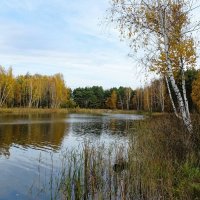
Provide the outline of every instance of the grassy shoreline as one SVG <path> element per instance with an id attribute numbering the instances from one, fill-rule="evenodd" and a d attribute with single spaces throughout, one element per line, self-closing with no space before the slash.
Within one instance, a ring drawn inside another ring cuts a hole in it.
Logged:
<path id="1" fill-rule="evenodd" d="M 145 120 L 139 121 L 135 121 L 134 128 L 129 130 L 129 140 L 128 147 L 115 143 L 107 148 L 103 145 L 90 145 L 90 141 L 84 145 L 81 151 L 72 150 L 64 152 L 61 156 L 61 165 L 58 170 L 52 167 L 50 177 L 46 177 L 47 181 L 46 185 L 33 185 L 33 187 L 38 188 L 39 192 L 34 193 L 34 189 L 30 192 L 37 197 L 33 199 L 43 199 L 38 195 L 45 196 L 50 194 L 50 198 L 45 199 L 86 199 L 90 200 L 97 199 L 174 199 L 197 199 L 200 195 L 200 187 L 199 183 L 200 177 L 199 148 L 200 134 L 200 115 L 194 115 L 194 133 L 192 137 L 188 135 L 181 121 L 177 119 L 174 115 L 159 113 L 152 113 L 153 117 L 149 117 Z M 35 113 L 78 113 L 100 115 L 105 113 L 118 114 L 139 114 L 148 115 L 148 113 L 140 113 L 133 111 L 82 109 L 41 109 L 16 108 L 12 109 L 0 109 L 0 113 L 22 114 Z M 37 179 L 40 180 L 40 174 Z"/>
<path id="2" fill-rule="evenodd" d="M 129 135 L 129 142 L 128 146 L 122 145 L 115 143 L 106 148 L 104 144 L 96 145 L 92 145 L 89 141 L 84 144 L 81 151 L 74 150 L 65 152 L 61 157 L 62 163 L 58 173 L 49 182 L 41 191 L 51 191 L 51 199 L 86 199 L 90 200 L 97 199 L 162 199 L 184 199 L 189 200 L 194 199 L 199 199 L 200 191 L 200 187 L 199 182 L 200 178 L 199 153 L 199 130 L 195 130 L 193 140 L 191 140 L 189 145 L 187 141 L 188 135 L 180 121 L 173 116 L 168 116 L 154 117 L 141 121 L 136 121 L 135 125 L 135 129 L 131 129 Z M 200 119 L 198 117 L 196 126 L 200 125 Z"/>
<path id="3" fill-rule="evenodd" d="M 146 112 L 139 112 L 135 110 L 129 110 L 131 111 L 123 110 L 119 110 L 101 109 L 84 109 L 80 108 L 68 109 L 61 108 L 63 109 L 44 108 L 0 108 L 0 114 L 8 113 L 15 114 L 19 114 L 36 113 L 66 113 L 66 114 L 70 113 L 91 114 L 98 115 L 102 115 L 106 113 L 115 114 L 137 114 L 148 115 L 148 113 Z M 154 115 L 158 115 L 163 113 L 154 113 Z"/>

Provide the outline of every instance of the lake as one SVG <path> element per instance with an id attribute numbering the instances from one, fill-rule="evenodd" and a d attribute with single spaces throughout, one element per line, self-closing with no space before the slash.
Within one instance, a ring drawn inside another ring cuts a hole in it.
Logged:
<path id="1" fill-rule="evenodd" d="M 134 127 L 133 122 L 137 120 L 144 118 L 140 115 L 120 114 L 108 114 L 96 116 L 95 115 L 77 114 L 57 114 L 25 114 L 21 115 L 15 114 L 0 114 L 0 170 L 1 174 L 0 179 L 0 200 L 29 199 L 37 199 L 37 193 L 39 194 L 43 185 L 48 185 L 52 168 L 57 169 L 60 165 L 60 156 L 66 149 L 70 150 L 75 149 L 80 150 L 85 141 L 88 140 L 94 145 L 101 143 L 108 145 L 115 143 L 120 144 L 126 144 L 128 141 L 127 133 Z M 48 199 L 49 195 L 41 197 L 39 199 Z"/>

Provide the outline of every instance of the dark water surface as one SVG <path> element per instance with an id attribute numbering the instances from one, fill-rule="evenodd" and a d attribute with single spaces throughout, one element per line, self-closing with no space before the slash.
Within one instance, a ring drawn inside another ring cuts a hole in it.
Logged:
<path id="1" fill-rule="evenodd" d="M 53 166 L 55 168 L 59 166 L 61 154 L 66 149 L 80 149 L 85 140 L 90 140 L 92 144 L 99 143 L 105 143 L 105 145 L 112 143 L 126 143 L 128 140 L 127 134 L 130 129 L 133 128 L 133 121 L 143 118 L 137 115 L 113 114 L 108 114 L 101 116 L 97 116 L 82 114 L 29 114 L 25 115 L 9 114 L 1 114 L 0 117 L 0 200 L 27 199 L 37 199 L 37 194 L 42 186 L 49 184 L 49 177 Z M 40 197 L 39 199 L 48 199 L 48 196 Z"/>

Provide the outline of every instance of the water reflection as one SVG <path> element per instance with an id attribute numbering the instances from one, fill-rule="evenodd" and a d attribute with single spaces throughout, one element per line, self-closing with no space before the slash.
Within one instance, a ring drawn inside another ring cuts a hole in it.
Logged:
<path id="1" fill-rule="evenodd" d="M 95 116 L 92 120 L 90 119 L 85 120 L 87 119 L 81 120 L 83 116 L 77 116 L 76 117 L 76 121 L 72 123 L 72 131 L 74 135 L 81 136 L 88 135 L 86 136 L 92 135 L 92 137 L 95 137 L 100 138 L 102 134 L 112 135 L 116 135 L 120 137 L 126 136 L 129 130 L 132 126 L 133 125 L 133 121 L 130 119 L 125 118 L 125 119 L 114 118 L 110 116 L 96 117 Z M 77 119 L 79 117 L 78 121 Z"/>
<path id="2" fill-rule="evenodd" d="M 24 149 L 30 148 L 35 149 L 51 149 L 55 151 L 58 151 L 61 145 L 64 136 L 67 132 L 68 128 L 68 124 L 64 122 L 63 117 L 65 116 L 57 116 L 53 115 L 7 115 L 1 116 L 1 121 L 4 121 L 5 123 L 0 122 L 0 155 L 5 155 L 3 156 L 10 157 L 10 152 L 9 150 L 11 146 L 15 145 L 15 147 L 21 146 Z"/>
<path id="3" fill-rule="evenodd" d="M 93 142 L 99 141 L 108 144 L 115 142 L 125 142 L 128 140 L 127 133 L 129 129 L 133 126 L 133 119 L 140 119 L 140 117 L 129 115 L 110 115 L 98 116 L 75 114 L 29 114 L 25 115 L 1 114 L 0 117 L 0 170 L 1 174 L 0 179 L 0 199 L 6 199 L 10 200 L 19 199 L 25 200 L 26 199 L 31 199 L 29 195 L 27 195 L 28 188 L 33 182 L 38 172 L 38 164 L 43 165 L 39 167 L 43 170 L 43 180 L 48 180 L 47 175 L 48 170 L 50 170 L 52 155 L 56 166 L 59 166 L 60 159 L 59 157 L 62 151 L 65 151 L 66 148 L 78 148 L 85 139 L 88 139 Z M 44 159 L 42 162 L 37 163 L 41 153 Z"/>
<path id="4" fill-rule="evenodd" d="M 126 136 L 132 124 L 132 120 L 126 116 L 118 115 L 117 116 L 113 115 L 97 116 L 85 115 L 73 114 L 69 115 L 63 114 L 39 114 L 17 115 L 13 115 L 10 114 L 6 115 L 0 115 L 0 155 L 4 155 L 5 157 L 9 158 L 10 154 L 10 149 L 13 145 L 17 148 L 21 148 L 25 149 L 32 148 L 30 149 L 51 150 L 56 151 L 60 150 L 64 137 L 68 139 L 67 137 L 69 134 L 74 137 L 78 139 L 83 136 L 90 139 L 100 139 L 102 135 L 107 135 L 119 137 L 123 137 Z M 119 117 L 125 117 L 121 119 Z"/>
<path id="5" fill-rule="evenodd" d="M 117 119 L 111 119 L 109 122 L 108 127 L 109 128 L 105 129 L 107 133 L 108 134 L 112 134 L 112 135 L 116 134 L 122 136 L 127 136 L 127 134 L 131 125 L 132 125 L 132 121 L 128 120 L 121 121 Z"/>

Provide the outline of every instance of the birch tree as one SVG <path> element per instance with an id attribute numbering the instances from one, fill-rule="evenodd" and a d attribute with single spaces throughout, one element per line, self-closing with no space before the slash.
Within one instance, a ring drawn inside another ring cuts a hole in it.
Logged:
<path id="1" fill-rule="evenodd" d="M 125 88 L 125 92 L 126 104 L 126 109 L 129 110 L 130 108 L 130 102 L 132 94 L 132 90 L 129 86 L 129 88 Z"/>
<path id="2" fill-rule="evenodd" d="M 159 102 L 161 107 L 161 111 L 164 112 L 165 104 L 165 87 L 162 77 L 159 81 Z"/>
<path id="3" fill-rule="evenodd" d="M 144 92 L 142 88 L 138 88 L 135 90 L 135 94 L 132 99 L 132 102 L 137 111 L 140 111 L 144 109 L 144 105 L 143 107 L 144 101 L 144 94 L 143 94 Z"/>
<path id="4" fill-rule="evenodd" d="M 14 80 L 12 72 L 12 70 L 10 67 L 7 71 L 2 67 L 0 65 L 0 107 L 5 106 L 8 101 L 12 99 L 13 97 L 14 99 L 13 87 L 14 89 Z"/>
<path id="5" fill-rule="evenodd" d="M 130 40 L 130 47 L 137 51 L 138 49 L 143 48 L 145 55 L 143 61 L 147 66 L 156 68 L 154 70 L 166 77 L 166 82 L 172 86 L 167 88 L 172 92 L 170 88 L 172 88 L 174 94 L 175 94 L 178 106 L 173 108 L 177 117 L 181 118 L 188 131 L 192 134 L 192 127 L 185 87 L 185 77 L 184 73 L 186 68 L 195 65 L 196 60 L 195 47 L 191 32 L 196 31 L 199 27 L 199 22 L 192 24 L 190 19 L 191 13 L 199 6 L 191 5 L 191 3 L 195 1 L 183 0 L 111 0 L 111 21 L 117 24 L 117 25 L 123 38 Z M 176 77 L 177 72 L 181 72 L 182 89 L 178 88 Z M 156 61 L 161 61 L 159 65 L 155 65 Z M 171 99 L 173 104 L 174 100 L 175 99 Z"/>

